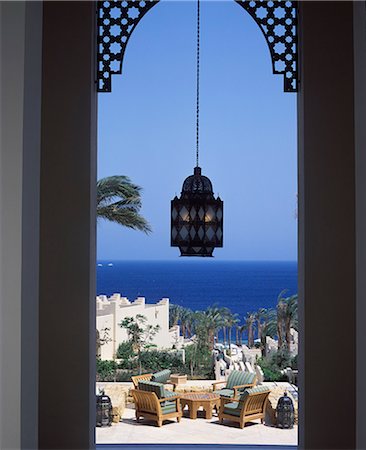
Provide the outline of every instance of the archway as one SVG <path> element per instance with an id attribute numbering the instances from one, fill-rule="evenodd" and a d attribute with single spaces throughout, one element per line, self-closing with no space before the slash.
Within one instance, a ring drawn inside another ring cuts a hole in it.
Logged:
<path id="1" fill-rule="evenodd" d="M 270 51 L 273 73 L 284 75 L 284 92 L 298 92 L 298 63 L 297 30 L 298 24 L 297 1 L 234 0 L 237 4 L 247 11 L 259 27 L 265 38 Z M 139 22 L 152 7 L 159 3 L 159 0 L 131 1 L 111 0 L 111 1 L 98 1 L 98 71 L 97 88 L 99 92 L 110 92 L 112 88 L 111 79 L 112 74 L 121 74 L 124 54 L 129 39 Z"/>
<path id="2" fill-rule="evenodd" d="M 143 128 L 145 127 L 144 123 L 145 123 L 143 116 L 141 116 L 139 112 L 143 106 L 141 106 L 141 102 L 135 97 L 143 98 L 147 104 L 150 102 L 148 89 L 145 88 L 149 86 L 154 86 L 154 83 L 157 76 L 161 71 L 161 70 L 152 71 L 153 68 L 149 65 L 145 70 L 141 70 L 141 75 L 136 74 L 136 73 L 133 69 L 131 70 L 129 62 L 126 59 L 125 63 L 127 63 L 124 73 L 125 77 L 121 77 L 120 79 L 115 78 L 115 82 L 113 90 L 116 93 L 120 93 L 121 83 L 127 78 L 131 79 L 137 76 L 140 81 L 141 88 L 139 89 L 137 82 L 131 89 L 131 85 L 127 84 L 123 84 L 125 95 L 119 97 L 119 108 L 123 110 L 123 112 L 121 111 L 119 116 L 117 109 L 115 114 L 118 120 L 114 121 L 113 119 L 115 129 L 118 123 L 124 124 L 124 137 L 122 133 L 119 139 L 116 140 L 121 144 L 118 147 L 121 154 L 125 153 L 124 149 L 130 149 L 127 151 L 133 151 L 140 154 L 140 149 L 139 151 L 138 145 L 135 147 L 131 147 L 131 143 L 129 136 L 131 135 L 136 137 L 136 142 L 138 142 L 139 138 L 136 134 L 135 128 L 129 129 L 129 125 L 125 124 L 125 114 L 131 110 L 131 115 L 139 119 L 136 121 L 142 129 L 144 129 L 144 133 L 148 135 L 150 134 L 150 127 Z M 280 77 L 272 77 L 270 73 L 270 61 L 267 56 L 266 52 L 265 41 L 263 37 L 256 27 L 256 25 L 247 14 L 241 14 L 240 11 L 241 11 L 234 2 L 229 2 L 232 4 L 226 4 L 227 8 L 228 6 L 233 15 L 237 15 L 241 20 L 245 19 L 246 20 L 245 24 L 249 24 L 252 28 L 251 28 L 257 35 L 258 41 L 260 41 L 264 50 L 263 55 L 264 55 L 263 60 L 265 60 L 267 66 L 266 69 L 267 69 L 266 76 L 270 79 L 277 83 L 276 86 L 280 88 L 276 90 L 280 92 L 278 95 L 286 98 L 294 100 L 294 96 L 288 96 L 281 93 L 281 87 L 280 85 L 282 81 Z M 135 43 L 138 42 L 140 47 L 143 48 L 143 38 L 138 38 L 138 33 L 136 33 L 133 40 L 129 41 L 132 46 L 129 49 L 130 54 L 125 56 L 129 59 L 129 55 L 135 55 Z M 230 70 L 229 71 L 230 74 L 235 74 L 237 78 L 236 79 L 241 81 L 241 84 L 246 84 L 243 81 L 242 75 L 234 71 Z M 155 38 L 152 42 L 148 41 L 144 41 L 144 42 L 148 43 L 148 49 L 157 48 Z M 152 165 L 150 170 L 155 173 L 155 174 L 158 179 L 160 178 L 159 173 Z M 100 96 L 102 101 L 107 100 L 113 96 L 104 95 L 104 94 Z M 158 8 L 155 12 L 155 9 L 152 14 L 156 18 L 160 11 Z M 150 15 L 145 20 L 143 26 L 150 21 Z M 131 59 L 136 59 L 140 60 L 142 55 L 139 53 L 137 58 L 135 57 Z M 174 19 L 170 19 L 169 24 L 171 27 L 174 22 Z M 168 187 L 172 184 L 169 182 L 165 181 L 165 185 Z M 114 135 L 112 129 L 110 129 L 109 137 L 110 136 Z M 240 57 L 240 53 L 237 53 L 235 47 L 235 54 L 238 60 L 238 54 Z M 249 106 L 247 101 L 246 106 L 243 105 L 243 109 L 245 109 Z M 181 19 L 181 23 L 187 23 L 185 19 Z M 294 116 L 296 116 L 296 110 L 294 107 L 293 112 Z M 180 48 L 174 50 L 178 53 L 176 54 L 180 53 Z M 145 56 L 154 61 L 154 56 L 152 59 L 150 55 L 149 56 Z M 173 153 L 178 151 L 175 147 L 172 152 Z M 175 102 L 172 98 L 170 103 L 174 104 Z M 295 189 L 292 193 L 295 199 Z M 235 26 L 238 26 L 239 22 L 235 22 Z M 293 147 L 295 151 L 296 148 L 296 142 Z M 156 64 L 159 65 L 158 59 L 156 59 Z M 144 78 L 146 75 L 146 83 L 144 83 Z M 248 153 L 252 151 L 249 146 Z M 222 156 L 226 160 L 226 154 Z M 174 79 L 175 74 L 170 76 Z M 179 121 L 175 116 L 174 120 Z M 162 17 L 166 20 L 166 15 Z M 109 119 L 104 119 L 104 121 L 109 121 Z M 149 27 L 151 33 L 151 24 Z M 225 64 L 220 64 L 224 67 L 225 67 Z M 229 23 L 233 23 L 229 19 Z M 103 169 L 106 174 L 105 167 Z M 117 87 L 117 82 L 120 84 Z M 245 153 L 244 148 L 242 153 Z M 144 163 L 149 166 L 149 163 Z M 151 110 L 150 114 L 154 112 Z M 141 185 L 145 187 L 144 183 Z M 160 7 L 163 7 L 162 3 Z M 181 17 L 179 14 L 177 17 Z M 151 16 L 151 20 L 154 18 Z M 244 120 L 243 116 L 242 118 L 243 122 Z M 102 150 L 105 147 L 101 147 Z M 116 163 L 119 160 L 115 160 Z M 171 172 L 174 172 L 173 168 Z M 164 69 L 163 73 L 166 71 Z M 136 98 L 134 102 L 134 97 Z M 230 156 L 227 154 L 228 158 Z M 142 173 L 144 173 L 142 168 Z M 295 168 L 294 172 L 297 170 Z M 141 184 L 141 181 L 138 182 Z M 295 220 L 292 221 L 295 223 Z M 246 59 L 245 57 L 242 59 Z M 179 185 L 177 188 L 179 189 Z M 134 40 L 138 39 L 137 41 Z M 167 180 L 166 178 L 163 179 Z M 226 24 L 227 27 L 227 21 Z"/>

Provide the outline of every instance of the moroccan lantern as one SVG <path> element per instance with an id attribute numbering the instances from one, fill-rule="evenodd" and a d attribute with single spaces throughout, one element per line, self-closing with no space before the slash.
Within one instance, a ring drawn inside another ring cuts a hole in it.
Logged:
<path id="1" fill-rule="evenodd" d="M 206 256 L 211 257 L 215 247 L 223 247 L 223 202 L 219 197 L 215 198 L 213 193 L 211 180 L 201 174 L 201 168 L 197 166 L 194 170 L 194 174 L 188 177 L 184 181 L 180 198 L 176 197 L 171 201 L 171 246 L 179 247 L 182 256 Z"/>
<path id="2" fill-rule="evenodd" d="M 294 424 L 294 406 L 292 401 L 290 397 L 289 398 L 286 391 L 283 396 L 279 399 L 276 410 L 277 414 L 277 427 L 288 429 L 293 428 Z"/>
<path id="3" fill-rule="evenodd" d="M 112 405 L 111 400 L 109 396 L 102 394 L 104 395 L 96 395 L 96 426 L 100 427 L 107 426 L 111 426 L 112 422 Z"/>
<path id="4" fill-rule="evenodd" d="M 215 198 L 213 191 L 212 184 L 209 178 L 202 175 L 199 165 L 199 108 L 200 40 L 200 0 L 197 0 L 197 75 L 196 110 L 196 164 L 193 175 L 188 176 L 184 181 L 180 198 L 176 196 L 171 202 L 171 246 L 180 248 L 181 256 L 191 256 L 212 257 L 214 247 L 223 247 L 223 202 L 219 197 Z"/>

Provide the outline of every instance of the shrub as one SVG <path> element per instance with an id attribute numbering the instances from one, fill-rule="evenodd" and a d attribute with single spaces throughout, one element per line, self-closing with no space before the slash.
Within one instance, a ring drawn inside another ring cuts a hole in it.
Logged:
<path id="1" fill-rule="evenodd" d="M 206 345 L 193 344 L 189 345 L 185 349 L 185 355 L 186 363 L 182 370 L 183 373 L 189 375 L 191 379 L 214 379 L 213 369 L 212 356 L 211 352 Z"/>
<path id="2" fill-rule="evenodd" d="M 111 360 L 102 360 L 98 358 L 96 362 L 96 365 L 97 381 L 115 381 L 116 372 L 117 368 L 117 364 L 115 361 Z"/>
<path id="3" fill-rule="evenodd" d="M 289 366 L 289 355 L 283 351 L 279 351 L 267 357 L 262 357 L 258 358 L 257 363 L 262 369 L 264 376 L 264 381 L 287 381 L 286 375 L 282 374 L 281 371 L 284 368 Z"/>
<path id="4" fill-rule="evenodd" d="M 271 368 L 266 367 L 262 367 L 263 372 L 264 376 L 264 381 L 287 381 L 287 378 L 278 370 Z"/>
<path id="5" fill-rule="evenodd" d="M 279 369 L 283 369 L 291 366 L 291 356 L 288 350 L 286 349 L 280 349 L 271 357 L 273 358 L 272 363 L 273 364 L 277 365 Z"/>
<path id="6" fill-rule="evenodd" d="M 140 355 L 140 360 L 142 373 L 155 372 L 165 369 L 169 369 L 174 373 L 188 374 L 191 379 L 214 379 L 212 357 L 210 350 L 205 346 L 195 344 L 189 345 L 185 348 L 186 361 L 184 364 L 181 358 L 175 353 L 153 349 L 142 351 Z M 121 360 L 118 366 L 115 361 L 107 361 L 97 360 L 97 381 L 130 381 L 131 376 L 138 374 L 139 370 L 136 363 L 136 358 L 128 342 L 123 342 L 119 347 L 117 353 L 117 357 Z"/>
<path id="7" fill-rule="evenodd" d="M 117 351 L 117 358 L 123 359 L 127 359 L 131 358 L 134 354 L 131 342 L 127 341 L 124 341 L 119 344 Z"/>
<path id="8" fill-rule="evenodd" d="M 156 372 L 165 369 L 169 369 L 173 372 L 180 372 L 182 368 L 183 364 L 181 359 L 175 354 L 164 351 L 152 350 L 141 352 L 140 360 L 144 372 Z"/>
<path id="9" fill-rule="evenodd" d="M 291 360 L 291 368 L 295 370 L 299 369 L 298 368 L 298 355 L 295 355 Z"/>

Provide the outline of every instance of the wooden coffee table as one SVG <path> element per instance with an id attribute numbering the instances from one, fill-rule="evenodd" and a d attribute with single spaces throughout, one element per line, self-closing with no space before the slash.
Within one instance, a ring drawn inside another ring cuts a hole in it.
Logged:
<path id="1" fill-rule="evenodd" d="M 220 396 L 216 394 L 210 393 L 186 393 L 181 395 L 180 403 L 181 401 L 182 411 L 187 404 L 189 411 L 189 415 L 190 419 L 197 419 L 197 412 L 200 407 L 203 407 L 205 414 L 206 419 L 212 419 L 212 412 L 214 407 L 219 408 L 220 402 Z"/>

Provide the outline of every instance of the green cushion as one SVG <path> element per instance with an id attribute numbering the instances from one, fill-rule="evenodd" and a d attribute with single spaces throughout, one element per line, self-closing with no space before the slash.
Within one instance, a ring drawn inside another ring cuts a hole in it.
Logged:
<path id="1" fill-rule="evenodd" d="M 161 407 L 162 412 L 163 414 L 167 414 L 175 412 L 177 412 L 176 406 L 176 402 L 174 401 L 170 402 L 165 402 L 165 405 Z"/>
<path id="2" fill-rule="evenodd" d="M 175 397 L 177 394 L 174 392 L 164 389 L 164 398 Z"/>
<path id="3" fill-rule="evenodd" d="M 254 393 L 268 392 L 266 391 L 270 392 L 270 390 L 267 386 L 263 385 L 259 385 L 252 388 L 248 388 L 244 390 L 246 391 L 241 395 L 256 394 Z"/>
<path id="4" fill-rule="evenodd" d="M 172 372 L 168 369 L 167 369 L 160 371 L 153 374 L 152 377 L 152 381 L 158 382 L 161 383 L 165 383 L 169 380 L 171 373 Z"/>
<path id="5" fill-rule="evenodd" d="M 220 396 L 229 398 L 233 397 L 234 393 L 234 390 L 230 389 L 227 389 L 226 388 L 219 390 L 215 390 L 214 393 L 220 395 Z"/>
<path id="6" fill-rule="evenodd" d="M 244 385 L 249 384 L 253 384 L 255 379 L 255 374 L 248 372 L 233 370 L 230 374 L 227 381 L 226 388 L 227 389 L 233 389 L 234 386 Z"/>
<path id="7" fill-rule="evenodd" d="M 251 394 L 266 392 L 270 392 L 270 391 L 267 386 L 262 385 L 252 388 L 248 388 L 240 395 L 239 400 L 240 403 L 243 403 L 248 395 Z"/>
<path id="8" fill-rule="evenodd" d="M 163 383 L 159 383 L 151 381 L 142 380 L 138 382 L 138 388 L 141 390 L 155 393 L 159 399 L 164 398 L 165 391 Z"/>
<path id="9" fill-rule="evenodd" d="M 241 411 L 242 407 L 242 403 L 240 402 L 234 402 L 230 403 L 227 403 L 224 407 L 224 413 L 229 415 L 240 416 Z"/>
<path id="10" fill-rule="evenodd" d="M 256 393 L 270 391 L 269 387 L 265 385 L 259 385 L 252 388 L 248 388 L 247 391 L 247 392 L 251 394 Z"/>

